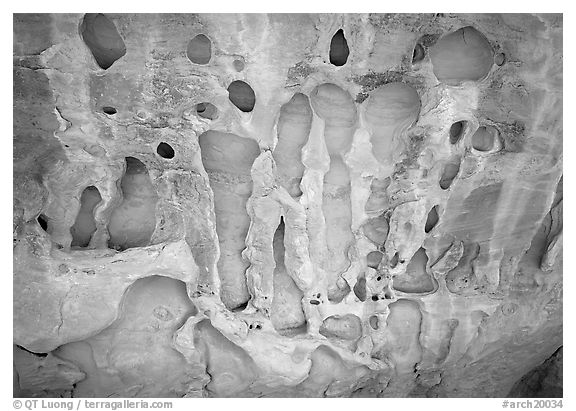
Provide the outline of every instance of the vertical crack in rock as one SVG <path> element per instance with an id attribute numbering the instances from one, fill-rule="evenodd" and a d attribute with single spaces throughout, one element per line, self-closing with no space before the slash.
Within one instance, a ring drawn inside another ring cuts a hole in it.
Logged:
<path id="1" fill-rule="evenodd" d="M 260 153 L 258 145 L 254 140 L 216 131 L 208 131 L 199 136 L 199 141 L 204 167 L 208 173 L 211 188 L 214 194 L 214 206 L 216 221 L 216 229 L 220 246 L 220 258 L 217 265 L 221 283 L 221 300 L 230 309 L 236 309 L 246 304 L 250 298 L 246 282 L 245 272 L 249 264 L 242 256 L 250 222 L 246 207 L 247 200 L 252 194 L 251 166 Z"/>
<path id="2" fill-rule="evenodd" d="M 439 81 L 449 84 L 457 84 L 464 81 L 476 81 L 485 77 L 491 69 L 493 62 L 493 51 L 489 42 L 483 34 L 471 26 L 467 26 L 459 29 L 442 37 L 431 49 L 430 53 L 434 74 Z"/>
<path id="3" fill-rule="evenodd" d="M 304 171 L 304 166 L 301 159 L 301 152 L 308 139 L 312 123 L 312 111 L 307 96 L 301 93 L 295 93 L 291 100 L 282 106 L 280 110 L 280 114 L 277 126 L 278 142 L 274 150 L 273 155 L 276 162 L 279 181 L 282 186 L 287 190 L 292 197 L 299 197 L 302 193 L 300 188 L 300 184 Z"/>
<path id="4" fill-rule="evenodd" d="M 277 229 L 273 241 L 274 257 L 276 265 L 274 272 L 274 278 L 273 283 L 274 293 L 271 312 L 271 320 L 275 330 L 280 334 L 286 336 L 290 336 L 302 333 L 306 333 L 306 319 L 302 307 L 302 303 L 303 293 L 288 274 L 284 262 L 285 247 L 284 246 L 284 223 L 282 219 Z"/>
<path id="5" fill-rule="evenodd" d="M 72 241 L 71 246 L 74 247 L 87 247 L 89 244 L 92 236 L 96 230 L 96 223 L 94 219 L 94 208 L 101 202 L 102 198 L 98 189 L 93 186 L 88 186 L 82 193 L 80 200 L 80 208 L 74 224 L 71 228 Z"/>
<path id="6" fill-rule="evenodd" d="M 126 157 L 126 168 L 125 173 L 121 180 L 120 186 L 123 196 L 121 204 L 112 212 L 108 226 L 110 237 L 108 246 L 121 251 L 135 247 L 142 247 L 148 245 L 156 226 L 156 204 L 158 200 L 158 196 L 150 178 L 146 166 L 139 160 L 133 157 Z"/>
<path id="7" fill-rule="evenodd" d="M 82 38 L 90 50 L 100 68 L 105 70 L 109 68 L 118 60 L 126 54 L 126 47 L 124 41 L 118 32 L 116 27 L 112 21 L 103 14 L 99 14 L 87 13 L 84 17 L 80 26 L 80 31 Z"/>

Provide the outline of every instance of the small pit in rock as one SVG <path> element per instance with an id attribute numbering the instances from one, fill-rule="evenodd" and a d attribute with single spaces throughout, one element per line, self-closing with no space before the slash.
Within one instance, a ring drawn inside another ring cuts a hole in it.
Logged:
<path id="1" fill-rule="evenodd" d="M 157 149 L 157 153 L 162 157 L 167 159 L 171 159 L 174 158 L 175 154 L 174 149 L 168 144 L 164 142 L 162 142 L 158 145 Z"/>
<path id="2" fill-rule="evenodd" d="M 196 111 L 199 116 L 210 120 L 214 120 L 218 118 L 218 110 L 216 106 L 211 103 L 207 102 L 201 102 L 203 103 L 198 103 L 196 106 Z"/>
<path id="3" fill-rule="evenodd" d="M 239 109 L 244 112 L 251 112 L 255 105 L 255 99 L 256 101 L 254 90 L 245 82 L 240 80 L 236 80 L 231 83 L 228 88 L 229 98 L 232 103 Z"/>
<path id="4" fill-rule="evenodd" d="M 451 127 L 450 126 L 449 136 L 450 142 L 451 144 L 455 144 L 459 142 L 463 135 L 465 130 L 466 125 L 466 121 L 459 121 L 454 123 L 453 123 Z"/>
<path id="5" fill-rule="evenodd" d="M 472 137 L 472 145 L 475 150 L 483 152 L 491 151 L 494 147 L 498 134 L 499 134 L 497 129 L 491 126 L 481 126 L 477 130 Z"/>
<path id="6" fill-rule="evenodd" d="M 108 106 L 106 106 L 102 108 L 102 110 L 105 114 L 109 115 L 113 115 L 117 113 L 117 112 L 116 108 Z"/>
<path id="7" fill-rule="evenodd" d="M 37 218 L 37 220 L 42 229 L 47 232 L 48 230 L 48 219 L 44 214 L 40 214 Z"/>

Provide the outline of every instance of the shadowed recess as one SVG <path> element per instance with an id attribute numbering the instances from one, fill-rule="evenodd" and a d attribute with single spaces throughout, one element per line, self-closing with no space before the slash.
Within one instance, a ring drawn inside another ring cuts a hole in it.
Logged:
<path id="1" fill-rule="evenodd" d="M 288 102 L 281 107 L 277 126 L 278 142 L 274 150 L 273 155 L 277 165 L 278 177 L 282 186 L 289 192 L 292 197 L 299 197 L 302 193 L 300 189 L 300 184 L 304 171 L 304 166 L 301 160 L 302 154 L 302 149 L 308 140 L 312 122 L 312 111 L 307 96 L 301 93 L 296 93 Z"/>
<path id="2" fill-rule="evenodd" d="M 454 158 L 449 161 L 444 167 L 439 183 L 440 187 L 444 190 L 448 189 L 452 184 L 453 181 L 457 175 L 460 169 L 460 158 Z"/>
<path id="3" fill-rule="evenodd" d="M 360 318 L 353 314 L 347 314 L 343 315 L 335 315 L 325 318 L 319 330 L 320 334 L 328 338 L 337 338 L 347 340 L 355 340 L 362 335 L 362 324 Z"/>
<path id="4" fill-rule="evenodd" d="M 282 218 L 274 236 L 273 243 L 274 258 L 276 266 L 274 272 L 273 285 L 274 293 L 271 311 L 271 319 L 273 326 L 278 333 L 285 336 L 290 336 L 306 332 L 306 321 L 301 302 L 303 297 L 303 293 L 297 286 L 286 270 L 284 262 L 284 234 L 285 226 Z"/>
<path id="5" fill-rule="evenodd" d="M 397 374 L 414 373 L 414 366 L 422 359 L 422 348 L 420 345 L 419 338 L 421 330 L 422 314 L 416 302 L 404 299 L 400 299 L 389 305 L 390 313 L 386 321 L 387 339 L 387 344 L 385 345 L 388 356 L 396 366 Z"/>
<path id="6" fill-rule="evenodd" d="M 48 223 L 49 219 L 43 214 L 40 214 L 37 218 L 37 220 L 40 226 L 43 230 L 47 232 L 48 230 Z"/>
<path id="7" fill-rule="evenodd" d="M 347 61 L 349 54 L 349 48 L 343 30 L 339 29 L 332 38 L 330 46 L 330 50 L 329 55 L 330 63 L 336 66 L 343 66 Z"/>
<path id="8" fill-rule="evenodd" d="M 389 161 L 393 150 L 402 150 L 403 142 L 402 134 L 417 121 L 420 112 L 421 102 L 418 94 L 412 86 L 398 82 L 384 85 L 375 90 L 365 102 L 365 119 L 371 131 L 372 152 L 377 160 L 382 163 Z"/>
<path id="9" fill-rule="evenodd" d="M 103 14 L 97 14 L 89 13 L 85 15 L 80 27 L 80 31 L 82 38 L 94 57 L 98 65 L 103 69 L 108 69 L 115 62 L 126 54 L 126 49 L 125 44 L 122 38 L 119 34 L 114 23 Z"/>
<path id="10" fill-rule="evenodd" d="M 426 252 L 424 248 L 420 248 L 414 255 L 408 264 L 406 272 L 393 278 L 393 285 L 394 289 L 405 293 L 426 293 L 434 290 L 434 284 L 430 275 L 426 271 L 426 266 L 428 259 Z"/>
<path id="11" fill-rule="evenodd" d="M 418 42 L 415 46 L 413 50 L 412 60 L 412 64 L 416 64 L 424 60 L 425 56 L 425 50 L 423 46 Z"/>
<path id="12" fill-rule="evenodd" d="M 174 157 L 175 153 L 173 148 L 168 144 L 164 142 L 161 142 L 157 147 L 157 153 L 162 157 L 167 159 L 171 159 Z"/>
<path id="13" fill-rule="evenodd" d="M 484 152 L 491 151 L 494 147 L 497 138 L 499 133 L 497 129 L 491 126 L 481 126 L 477 130 L 472 137 L 472 145 L 474 149 L 480 151 Z"/>
<path id="14" fill-rule="evenodd" d="M 229 98 L 232 103 L 239 109 L 244 112 L 251 112 L 255 105 L 256 100 L 254 91 L 248 84 L 240 80 L 236 80 L 231 83 L 228 87 Z"/>
<path id="15" fill-rule="evenodd" d="M 216 106 L 211 103 L 207 102 L 201 102 L 203 103 L 198 103 L 196 106 L 196 111 L 199 116 L 210 120 L 214 120 L 218 118 L 218 110 Z"/>
<path id="16" fill-rule="evenodd" d="M 428 233 L 435 227 L 439 220 L 438 209 L 438 205 L 436 205 L 429 211 L 425 225 L 425 233 Z"/>
<path id="17" fill-rule="evenodd" d="M 433 67 L 433 71 L 437 79 L 448 84 L 457 84 L 464 81 L 474 81 L 479 80 L 486 76 L 490 70 L 493 63 L 493 51 L 490 44 L 484 35 L 472 27 L 468 26 L 444 36 L 432 47 L 430 54 Z"/>
<path id="18" fill-rule="evenodd" d="M 449 139 L 451 144 L 455 144 L 459 142 L 464 133 L 466 125 L 466 121 L 460 121 L 453 123 L 449 131 Z"/>
<path id="19" fill-rule="evenodd" d="M 221 285 L 221 298 L 226 307 L 231 310 L 241 307 L 251 298 L 247 288 L 245 272 L 249 265 L 247 261 L 243 259 L 241 254 L 245 247 L 245 240 L 250 224 L 250 220 L 246 208 L 246 203 L 252 192 L 251 166 L 260 153 L 259 145 L 252 139 L 244 138 L 231 134 L 211 130 L 200 135 L 199 140 L 203 165 L 208 174 L 211 188 L 214 194 L 214 209 L 216 221 L 216 230 L 220 246 L 220 258 L 217 264 Z"/>
<path id="20" fill-rule="evenodd" d="M 186 54 L 190 61 L 195 64 L 203 65 L 208 64 L 211 58 L 212 51 L 211 50 L 211 42 L 209 38 L 203 34 L 199 34 L 192 39 L 188 44 Z"/>
<path id="21" fill-rule="evenodd" d="M 130 248 L 147 246 L 155 229 L 156 223 L 155 213 L 158 196 L 150 178 L 146 167 L 141 161 L 133 157 L 126 157 L 126 170 L 121 182 L 121 189 L 123 196 L 123 201 L 112 213 L 108 227 L 110 237 L 108 246 L 121 251 Z"/>
<path id="22" fill-rule="evenodd" d="M 96 225 L 94 217 L 94 209 L 96 206 L 102 199 L 98 189 L 93 186 L 88 186 L 83 192 L 80 199 L 81 206 L 74 224 L 70 230 L 72 237 L 71 247 L 87 247 L 93 234 L 96 230 Z"/>
<path id="23" fill-rule="evenodd" d="M 108 106 L 106 106 L 102 108 L 102 110 L 105 114 L 109 115 L 113 115 L 117 113 L 117 112 L 116 108 Z"/>

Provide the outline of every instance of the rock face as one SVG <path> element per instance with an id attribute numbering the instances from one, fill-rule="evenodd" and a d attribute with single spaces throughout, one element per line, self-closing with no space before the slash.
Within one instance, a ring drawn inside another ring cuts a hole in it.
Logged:
<path id="1" fill-rule="evenodd" d="M 392 15 L 376 14 L 324 15 L 14 14 L 14 217 L 14 392 L 18 396 L 132 397 L 291 397 L 507 397 L 518 380 L 557 351 L 562 344 L 562 15 Z M 525 378 L 509 395 L 525 395 L 561 381 L 561 358 L 555 357 L 555 372 Z"/>

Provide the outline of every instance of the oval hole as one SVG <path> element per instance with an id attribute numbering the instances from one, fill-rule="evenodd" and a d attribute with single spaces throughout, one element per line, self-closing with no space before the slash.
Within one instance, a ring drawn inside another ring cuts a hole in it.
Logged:
<path id="1" fill-rule="evenodd" d="M 244 112 L 251 112 L 255 105 L 255 94 L 252 88 L 246 83 L 244 81 L 236 80 L 231 83 L 228 88 L 229 98 L 232 103 L 239 109 Z"/>
<path id="2" fill-rule="evenodd" d="M 336 66 L 343 66 L 347 61 L 349 54 L 349 49 L 343 30 L 339 29 L 334 35 L 331 40 L 329 56 L 330 63 Z"/>
<path id="3" fill-rule="evenodd" d="M 40 214 L 37 218 L 37 220 L 42 229 L 47 232 L 48 230 L 48 219 L 44 214 Z"/>
<path id="4" fill-rule="evenodd" d="M 208 64 L 211 58 L 211 43 L 210 39 L 203 34 L 200 34 L 195 37 L 188 43 L 187 50 L 187 56 L 192 63 L 202 65 Z"/>
<path id="5" fill-rule="evenodd" d="M 218 110 L 216 106 L 208 102 L 204 102 L 196 105 L 196 111 L 199 116 L 208 119 L 213 120 L 217 119 L 218 115 Z"/>
<path id="6" fill-rule="evenodd" d="M 233 65 L 235 69 L 237 72 L 241 72 L 244 68 L 245 67 L 245 63 L 241 60 L 237 59 L 233 61 Z"/>
<path id="7" fill-rule="evenodd" d="M 445 190 L 449 188 L 457 175 L 459 171 L 460 167 L 460 163 L 450 162 L 445 165 L 439 184 L 442 189 Z"/>
<path id="8" fill-rule="evenodd" d="M 105 114 L 109 115 L 113 115 L 117 113 L 117 111 L 114 107 L 106 106 L 102 108 L 102 110 Z"/>
<path id="9" fill-rule="evenodd" d="M 450 142 L 452 144 L 456 144 L 461 138 L 464 133 L 465 129 L 466 123 L 465 121 L 459 121 L 454 123 L 453 123 L 449 130 Z"/>
<path id="10" fill-rule="evenodd" d="M 126 54 L 126 49 L 125 44 L 122 38 L 119 34 L 114 23 L 103 14 L 89 13 L 85 15 L 80 28 L 81 37 L 90 50 L 98 65 L 105 70 L 112 66 L 112 64 Z"/>
<path id="11" fill-rule="evenodd" d="M 496 136 L 498 135 L 498 130 L 491 126 L 481 126 L 477 130 L 472 137 L 472 145 L 474 149 L 483 152 L 490 151 L 494 148 L 494 144 L 496 140 Z"/>
<path id="12" fill-rule="evenodd" d="M 497 66 L 502 66 L 505 62 L 506 58 L 504 53 L 497 53 L 495 56 L 494 61 Z"/>
<path id="13" fill-rule="evenodd" d="M 382 253 L 378 251 L 373 251 L 367 254 L 367 266 L 376 269 L 379 265 L 382 259 Z"/>
<path id="14" fill-rule="evenodd" d="M 438 205 L 435 205 L 430 211 L 428 214 L 427 219 L 425 225 L 425 233 L 428 233 L 435 227 L 439 220 L 438 210 Z"/>
<path id="15" fill-rule="evenodd" d="M 157 149 L 157 153 L 162 157 L 167 159 L 171 159 L 174 157 L 175 153 L 173 148 L 168 144 L 164 142 L 162 142 L 158 145 Z"/>

